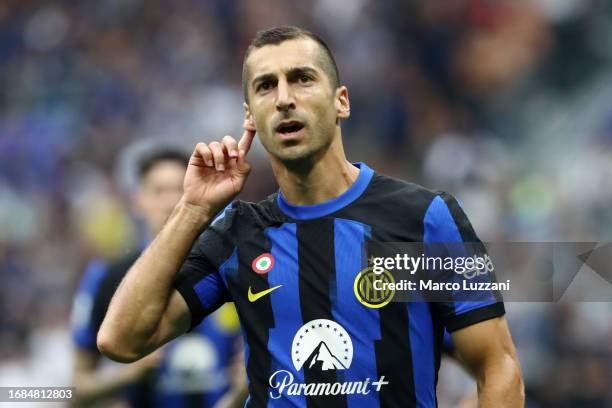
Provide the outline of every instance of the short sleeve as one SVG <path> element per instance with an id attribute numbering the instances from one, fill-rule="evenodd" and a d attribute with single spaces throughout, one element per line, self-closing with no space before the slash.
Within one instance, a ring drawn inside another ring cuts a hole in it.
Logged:
<path id="1" fill-rule="evenodd" d="M 191 321 L 190 330 L 197 326 L 203 318 L 210 314 L 226 302 L 232 300 L 223 277 L 226 269 L 231 267 L 233 262 L 237 262 L 235 247 L 230 232 L 235 212 L 230 204 L 198 238 L 177 275 L 174 282 L 174 287 L 182 296 L 186 302 L 191 314 Z"/>
<path id="2" fill-rule="evenodd" d="M 451 248 L 445 255 L 455 257 L 468 254 L 459 254 L 457 248 L 475 248 L 480 256 L 486 255 L 486 249 L 475 233 L 466 215 L 455 198 L 446 193 L 441 193 L 433 199 L 428 208 L 424 220 L 424 243 L 439 243 Z M 434 309 L 447 330 L 451 332 L 505 314 L 504 306 L 498 293 L 494 291 L 460 291 L 456 295 L 457 300 L 451 299 L 435 303 Z M 479 282 L 486 281 L 491 282 L 495 280 L 493 272 L 473 278 Z M 453 273 L 445 275 L 450 279 L 461 280 L 460 275 Z M 465 243 L 465 246 L 459 245 L 451 245 L 455 243 Z"/>
<path id="3" fill-rule="evenodd" d="M 71 327 L 73 343 L 79 348 L 94 352 L 98 352 L 96 342 L 96 338 L 99 325 L 104 316 L 95 316 L 97 309 L 94 307 L 100 286 L 106 275 L 108 268 L 106 263 L 101 260 L 94 260 L 88 264 L 83 275 L 73 302 L 71 316 Z"/>

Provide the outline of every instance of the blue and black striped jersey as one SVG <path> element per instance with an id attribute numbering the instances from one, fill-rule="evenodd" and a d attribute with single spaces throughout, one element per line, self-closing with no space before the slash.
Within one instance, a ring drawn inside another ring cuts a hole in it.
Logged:
<path id="1" fill-rule="evenodd" d="M 248 406 L 341 407 L 435 407 L 437 374 L 444 329 L 452 331 L 504 314 L 504 306 L 494 298 L 430 303 L 422 302 L 392 302 L 381 308 L 367 308 L 356 297 L 354 287 L 356 276 L 368 266 L 367 242 L 473 242 L 478 240 L 467 218 L 454 198 L 446 193 L 436 193 L 419 186 L 376 173 L 365 164 L 357 164 L 361 172 L 352 186 L 339 197 L 317 205 L 303 206 L 290 205 L 279 192 L 258 204 L 235 201 L 201 234 L 176 278 L 175 285 L 190 307 L 193 326 L 227 300 L 235 302 L 241 322 L 246 347 L 245 360 L 249 382 Z"/>

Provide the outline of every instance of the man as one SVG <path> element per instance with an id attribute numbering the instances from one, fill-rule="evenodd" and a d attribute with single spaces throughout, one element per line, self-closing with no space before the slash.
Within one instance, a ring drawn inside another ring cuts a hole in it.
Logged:
<path id="1" fill-rule="evenodd" d="M 75 349 L 74 383 L 75 389 L 75 401 L 80 407 L 100 403 L 106 405 L 113 400 L 126 402 L 129 406 L 142 407 L 158 406 L 187 407 L 212 407 L 229 389 L 228 366 L 234 354 L 239 326 L 233 307 L 230 303 L 207 319 L 189 335 L 169 344 L 160 350 L 135 363 L 105 371 L 106 365 L 95 346 L 96 335 L 114 291 L 129 268 L 137 258 L 140 251 L 134 251 L 117 261 L 108 263 L 98 260 L 91 262 L 84 275 L 75 300 L 73 312 L 73 329 Z M 182 194 L 182 184 L 188 159 L 184 153 L 172 148 L 155 148 L 143 153 L 138 164 L 138 187 L 133 199 L 137 212 L 144 219 L 149 234 L 158 234 Z"/>
<path id="2" fill-rule="evenodd" d="M 236 303 L 246 345 L 245 356 L 250 395 L 247 406 L 367 406 L 436 407 L 435 389 L 440 343 L 444 327 L 451 331 L 457 350 L 477 374 L 480 404 L 485 407 L 522 406 L 522 380 L 501 302 L 392 303 L 376 309 L 363 306 L 352 291 L 356 275 L 368 264 L 362 251 L 367 241 L 441 242 L 476 239 L 470 225 L 454 198 L 446 194 L 436 194 L 421 187 L 377 174 L 364 164 L 353 165 L 346 160 L 342 144 L 340 121 L 349 117 L 350 109 L 347 87 L 340 86 L 337 68 L 328 47 L 316 35 L 295 27 L 278 27 L 259 33 L 247 51 L 242 72 L 245 97 L 245 130 L 239 142 L 227 135 L 219 142 L 199 143 L 192 154 L 184 183 L 184 194 L 162 231 L 129 271 L 116 292 L 98 336 L 98 348 L 117 361 L 135 361 L 195 326 L 203 317 L 228 300 Z M 229 202 L 241 191 L 251 168 L 245 158 L 256 131 L 267 153 L 281 190 L 260 203 Z"/>

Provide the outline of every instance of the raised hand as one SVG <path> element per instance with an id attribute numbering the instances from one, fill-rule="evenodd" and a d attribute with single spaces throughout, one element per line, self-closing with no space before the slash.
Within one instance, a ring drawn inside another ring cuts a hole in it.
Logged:
<path id="1" fill-rule="evenodd" d="M 215 141 L 208 144 L 202 142 L 197 144 L 191 156 L 184 180 L 184 188 L 183 199 L 186 204 L 202 210 L 207 216 L 212 217 L 225 207 L 242 189 L 251 169 L 246 157 L 255 135 L 255 131 L 246 129 L 238 143 L 232 136 L 225 136 L 219 141 Z"/>

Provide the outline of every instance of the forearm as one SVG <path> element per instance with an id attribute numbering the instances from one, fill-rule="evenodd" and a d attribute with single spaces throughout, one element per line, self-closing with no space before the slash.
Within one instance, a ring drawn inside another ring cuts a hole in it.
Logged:
<path id="1" fill-rule="evenodd" d="M 209 224 L 211 217 L 205 214 L 199 209 L 185 205 L 181 200 L 174 210 L 163 229 L 130 269 L 116 290 L 98 334 L 98 345 L 102 352 L 116 360 L 126 362 L 132 361 L 141 357 L 152 350 L 151 346 L 157 343 L 157 332 L 169 302 L 175 276 L 201 230 Z"/>
<path id="2" fill-rule="evenodd" d="M 524 407 L 524 388 L 519 365 L 515 358 L 507 355 L 502 358 L 484 364 L 482 368 L 478 370 L 477 379 L 479 407 L 484 408 L 507 408 Z"/>
<path id="3" fill-rule="evenodd" d="M 74 397 L 71 405 L 80 407 L 89 406 L 115 396 L 126 386 L 137 381 L 135 370 L 129 366 L 122 367 L 120 371 L 109 373 L 100 373 L 99 371 L 77 374 L 74 379 Z"/>
<path id="4" fill-rule="evenodd" d="M 228 391 L 216 404 L 214 408 L 240 408 L 244 407 L 246 399 L 248 398 L 249 394 L 248 388 L 245 383 L 245 385 L 239 388 L 233 388 Z"/>

